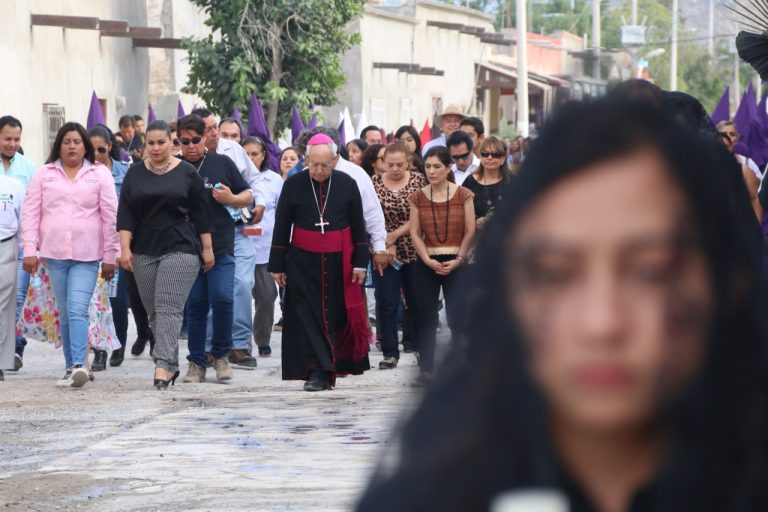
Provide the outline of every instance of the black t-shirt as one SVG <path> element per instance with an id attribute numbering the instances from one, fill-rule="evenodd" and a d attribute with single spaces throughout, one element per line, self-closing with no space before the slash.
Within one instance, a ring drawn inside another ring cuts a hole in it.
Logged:
<path id="1" fill-rule="evenodd" d="M 474 192 L 474 204 L 476 220 L 485 217 L 490 213 L 498 208 L 503 198 L 503 191 L 506 184 L 504 180 L 491 185 L 483 185 L 478 183 L 472 174 L 463 181 L 462 186 Z"/>
<path id="2" fill-rule="evenodd" d="M 201 249 L 199 234 L 211 232 L 211 216 L 208 203 L 205 199 L 205 192 L 203 182 L 193 166 L 184 162 L 165 174 L 158 175 L 148 170 L 142 160 L 130 167 L 126 174 L 122 185 L 117 216 L 117 229 L 131 231 L 133 235 L 131 246 L 132 251 L 137 254 L 159 256 L 175 252 L 194 254 L 200 254 Z"/>
<path id="3" fill-rule="evenodd" d="M 205 188 L 205 195 L 211 215 L 211 220 L 213 228 L 212 235 L 212 243 L 214 255 L 225 254 L 234 254 L 235 219 L 231 215 L 225 206 L 217 202 L 213 197 L 213 188 L 218 182 L 230 188 L 233 194 L 238 194 L 250 188 L 242 176 L 233 160 L 226 156 L 211 152 L 207 152 L 205 157 L 195 162 L 188 162 L 195 167 L 202 178 Z"/>

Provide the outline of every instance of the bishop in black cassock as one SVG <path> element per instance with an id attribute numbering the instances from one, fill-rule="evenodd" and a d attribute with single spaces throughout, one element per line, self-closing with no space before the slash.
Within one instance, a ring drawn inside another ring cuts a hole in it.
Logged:
<path id="1" fill-rule="evenodd" d="M 352 282 L 353 270 L 363 270 L 367 267 L 369 249 L 360 193 L 355 180 L 340 171 L 325 172 L 327 179 L 321 182 L 314 179 L 310 171 L 305 170 L 285 180 L 276 211 L 272 245 L 268 269 L 278 281 L 283 273 L 285 281 L 284 326 L 282 334 L 282 376 L 284 380 L 308 380 L 304 388 L 311 392 L 334 386 L 336 375 L 360 374 L 369 369 L 368 348 L 371 338 L 367 323 L 364 298 L 360 285 Z"/>

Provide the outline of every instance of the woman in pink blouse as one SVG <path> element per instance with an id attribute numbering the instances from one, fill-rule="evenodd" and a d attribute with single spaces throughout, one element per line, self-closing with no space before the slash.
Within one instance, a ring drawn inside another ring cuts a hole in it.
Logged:
<path id="1" fill-rule="evenodd" d="M 63 125 L 57 135 L 46 164 L 38 169 L 28 187 L 22 211 L 22 238 L 24 254 L 23 265 L 25 272 L 34 273 L 38 270 L 38 251 L 49 272 L 60 315 L 62 341 L 66 365 L 66 375 L 56 383 L 60 386 L 82 387 L 90 379 L 86 368 L 89 303 L 95 287 L 100 261 L 102 266 L 102 278 L 109 280 L 114 276 L 119 244 L 116 228 L 117 197 L 111 172 L 95 160 L 94 148 L 83 126 L 77 123 L 70 122 Z"/>

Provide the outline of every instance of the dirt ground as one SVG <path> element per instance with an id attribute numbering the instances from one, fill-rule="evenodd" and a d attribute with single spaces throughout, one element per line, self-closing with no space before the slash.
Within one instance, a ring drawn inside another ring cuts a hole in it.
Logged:
<path id="1" fill-rule="evenodd" d="M 374 369 L 362 376 L 338 380 L 336 390 L 319 393 L 304 393 L 299 382 L 280 381 L 280 333 L 273 334 L 273 357 L 260 359 L 256 370 L 237 369 L 230 384 L 220 384 L 210 377 L 205 384 L 178 384 L 164 393 L 152 388 L 153 365 L 147 353 L 137 358 L 128 355 L 123 365 L 96 374 L 96 381 L 79 390 L 54 387 L 64 368 L 63 355 L 48 345 L 30 340 L 25 357 L 25 365 L 20 372 L 5 372 L 6 380 L 0 383 L 0 509 L 11 511 L 119 511 L 350 510 L 385 452 L 393 450 L 393 431 L 419 397 L 409 384 L 418 375 L 413 354 L 403 354 L 397 369 L 384 371 Z M 382 353 L 371 351 L 371 365 L 377 369 Z"/>

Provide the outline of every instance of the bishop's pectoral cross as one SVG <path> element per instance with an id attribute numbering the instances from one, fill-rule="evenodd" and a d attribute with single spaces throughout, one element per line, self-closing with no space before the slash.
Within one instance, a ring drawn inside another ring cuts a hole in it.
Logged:
<path id="1" fill-rule="evenodd" d="M 330 224 L 329 222 L 325 221 L 321 215 L 319 218 L 319 222 L 314 224 L 315 226 L 319 226 L 321 230 L 321 234 L 324 234 L 324 227 Z"/>

